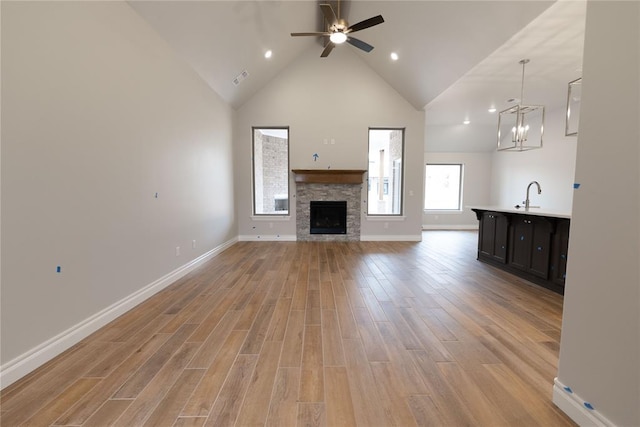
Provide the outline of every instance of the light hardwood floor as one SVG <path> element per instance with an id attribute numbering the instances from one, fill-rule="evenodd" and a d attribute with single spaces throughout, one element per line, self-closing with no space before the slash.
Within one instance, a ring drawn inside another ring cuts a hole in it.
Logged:
<path id="1" fill-rule="evenodd" d="M 552 385 L 557 366 L 563 297 L 476 261 L 477 232 L 432 231 L 423 233 L 422 243 L 394 242 L 321 243 L 301 242 L 240 242 L 194 272 L 121 317 L 1 393 L 1 425 L 164 426 L 423 426 L 570 426 L 574 424 L 551 403 Z"/>

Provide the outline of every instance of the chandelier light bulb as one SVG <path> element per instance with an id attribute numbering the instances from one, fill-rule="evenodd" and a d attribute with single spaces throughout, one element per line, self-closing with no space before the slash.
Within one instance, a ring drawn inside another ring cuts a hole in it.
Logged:
<path id="1" fill-rule="evenodd" d="M 516 128 L 515 125 L 512 129 L 512 142 L 517 143 L 523 143 L 527 141 L 528 136 L 528 132 L 530 128 L 529 125 L 522 126 L 522 125 Z"/>

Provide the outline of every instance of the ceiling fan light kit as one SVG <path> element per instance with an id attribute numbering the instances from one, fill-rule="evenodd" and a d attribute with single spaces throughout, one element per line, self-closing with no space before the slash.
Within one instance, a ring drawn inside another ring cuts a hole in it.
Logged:
<path id="1" fill-rule="evenodd" d="M 524 99 L 524 84 L 525 66 L 529 61 L 529 59 L 524 59 L 518 62 L 522 65 L 521 97 L 518 104 L 502 111 L 499 113 L 497 143 L 497 151 L 525 151 L 542 148 L 543 142 L 544 124 L 545 108 L 541 105 L 525 105 L 523 101 Z"/>
<path id="2" fill-rule="evenodd" d="M 335 44 L 339 44 L 344 43 L 347 39 L 347 35 L 342 32 L 335 32 L 330 35 L 330 41 Z"/>
<path id="3" fill-rule="evenodd" d="M 348 21 L 336 15 L 330 4 L 320 4 L 319 6 L 328 25 L 328 31 L 324 32 L 315 32 L 291 33 L 292 37 L 304 36 L 325 37 L 329 37 L 327 44 L 320 57 L 327 57 L 336 45 L 346 42 L 366 52 L 370 52 L 374 47 L 365 42 L 354 37 L 350 36 L 351 33 L 375 26 L 384 22 L 383 16 L 379 15 L 373 17 L 349 26 Z"/>

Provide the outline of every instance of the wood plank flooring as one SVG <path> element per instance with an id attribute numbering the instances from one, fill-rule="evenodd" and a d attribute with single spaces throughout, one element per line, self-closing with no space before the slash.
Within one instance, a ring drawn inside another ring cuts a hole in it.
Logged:
<path id="1" fill-rule="evenodd" d="M 557 366 L 563 297 L 476 261 L 477 232 L 428 231 L 421 242 L 241 242 L 0 393 L 1 426 L 415 426 L 573 426 L 572 422 L 551 403 L 552 385 Z"/>

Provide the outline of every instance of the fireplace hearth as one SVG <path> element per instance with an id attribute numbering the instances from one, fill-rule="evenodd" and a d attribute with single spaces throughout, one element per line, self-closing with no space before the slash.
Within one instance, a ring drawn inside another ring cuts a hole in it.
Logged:
<path id="1" fill-rule="evenodd" d="M 347 201 L 310 201 L 310 234 L 347 234 Z"/>

